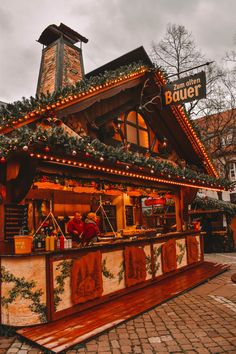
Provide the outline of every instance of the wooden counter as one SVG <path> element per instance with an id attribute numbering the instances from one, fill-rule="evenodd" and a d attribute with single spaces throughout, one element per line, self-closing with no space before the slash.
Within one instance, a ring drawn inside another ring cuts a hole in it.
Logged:
<path id="1" fill-rule="evenodd" d="M 180 233 L 171 233 L 157 237 L 136 237 L 125 239 L 118 239 L 111 242 L 97 243 L 91 247 L 67 249 L 62 251 L 46 252 L 36 252 L 26 255 L 14 255 L 9 252 L 0 256 L 2 273 L 1 286 L 1 323 L 6 325 L 23 326 L 49 322 L 64 317 L 69 314 L 82 311 L 88 308 L 148 285 L 182 270 L 195 265 L 203 261 L 203 248 L 200 233 L 192 231 L 188 231 Z"/>

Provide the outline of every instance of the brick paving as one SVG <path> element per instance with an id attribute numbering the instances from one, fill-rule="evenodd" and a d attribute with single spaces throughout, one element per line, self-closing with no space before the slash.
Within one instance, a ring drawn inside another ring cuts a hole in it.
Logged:
<path id="1" fill-rule="evenodd" d="M 86 353 L 92 354 L 99 353 L 103 354 L 136 353 L 148 354 L 155 353 L 184 353 L 188 354 L 197 353 L 203 354 L 208 353 L 236 353 L 236 284 L 232 283 L 231 279 L 231 275 L 236 272 L 236 253 L 229 253 L 225 254 L 212 254 L 206 255 L 205 259 L 216 262 L 223 263 L 227 263 L 231 265 L 231 270 L 226 272 L 219 276 L 149 311 L 112 329 L 82 345 L 78 345 L 65 353 L 69 354 Z M 34 354 L 43 353 L 43 351 L 36 347 L 24 342 L 16 337 L 0 337 L 0 354 Z"/>

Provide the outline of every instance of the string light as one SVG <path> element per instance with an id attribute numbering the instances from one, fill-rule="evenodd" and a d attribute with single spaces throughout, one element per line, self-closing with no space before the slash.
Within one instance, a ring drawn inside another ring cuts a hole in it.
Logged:
<path id="1" fill-rule="evenodd" d="M 93 86 L 85 92 L 79 93 L 72 96 L 66 97 L 50 105 L 48 104 L 45 108 L 41 108 L 38 110 L 30 112 L 23 117 L 19 117 L 16 121 L 15 119 L 13 124 L 16 126 L 23 118 L 25 119 L 25 123 L 27 123 L 26 121 L 33 118 L 39 118 L 40 114 L 43 114 L 46 110 L 49 111 L 53 109 L 57 110 L 61 105 L 65 105 L 67 106 L 78 101 L 80 98 L 84 99 L 85 97 L 97 94 L 97 91 L 107 89 L 109 86 L 114 85 L 120 85 L 121 81 L 126 81 L 132 79 L 133 79 L 133 77 L 143 76 L 145 74 L 144 73 L 149 69 L 143 66 L 133 68 L 137 71 L 136 72 L 125 75 L 121 75 L 119 79 L 115 80 L 111 80 L 102 84 L 98 86 L 94 87 Z M 5 128 L 9 125 L 5 125 L 0 127 L 0 130 L 3 130 L 3 133 L 7 133 L 14 129 L 13 127 Z"/>
<path id="2" fill-rule="evenodd" d="M 205 181 L 201 181 L 202 184 L 193 184 L 193 180 L 188 182 L 182 182 L 178 181 L 168 180 L 164 178 L 160 178 L 146 175 L 134 173 L 129 172 L 120 170 L 114 170 L 110 168 L 102 167 L 97 165 L 91 164 L 87 164 L 82 162 L 78 162 L 80 163 L 74 161 L 73 164 L 74 166 L 78 166 L 77 165 L 81 168 L 102 170 L 103 172 L 111 174 L 117 174 L 133 178 L 146 180 L 156 182 L 187 187 L 190 187 L 200 189 L 198 188 L 216 191 L 222 191 L 225 189 L 224 188 L 220 186 L 216 187 L 209 186 L 209 187 L 205 185 Z M 64 164 L 65 165 L 71 165 L 73 161 L 69 160 L 61 159 L 51 156 L 49 156 L 37 154 L 36 157 L 39 158 L 46 160 L 53 161 Z M 185 179 L 185 175 L 181 178 Z M 33 156 L 35 155 L 33 154 L 29 154 Z"/>

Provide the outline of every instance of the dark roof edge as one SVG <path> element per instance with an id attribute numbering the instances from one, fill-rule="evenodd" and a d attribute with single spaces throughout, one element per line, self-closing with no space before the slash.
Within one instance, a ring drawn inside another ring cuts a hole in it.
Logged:
<path id="1" fill-rule="evenodd" d="M 61 37 L 65 37 L 70 42 L 73 44 L 77 43 L 79 41 L 86 43 L 88 42 L 88 39 L 84 37 L 69 27 L 62 23 L 58 26 L 54 24 L 50 25 L 46 28 L 44 30 L 41 34 L 38 40 L 38 42 L 42 44 L 47 46 L 53 42 Z"/>
<path id="2" fill-rule="evenodd" d="M 114 70 L 124 65 L 127 65 L 131 63 L 136 62 L 142 61 L 142 63 L 147 65 L 149 66 L 153 66 L 153 64 L 151 60 L 145 50 L 143 46 L 141 46 L 137 48 L 113 60 L 93 70 L 85 75 L 87 78 L 101 74 L 102 74 L 106 71 Z"/>

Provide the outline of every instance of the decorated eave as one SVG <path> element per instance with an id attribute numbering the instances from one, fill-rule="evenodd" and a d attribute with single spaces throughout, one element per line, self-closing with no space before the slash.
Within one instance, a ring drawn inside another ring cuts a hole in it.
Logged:
<path id="1" fill-rule="evenodd" d="M 40 99 L 31 97 L 29 100 L 24 99 L 20 103 L 19 101 L 12 105 L 8 105 L 8 109 L 3 108 L 0 118 L 0 133 L 7 134 L 13 130 L 41 119 L 46 116 L 56 116 L 73 106 L 78 105 L 87 104 L 88 100 L 94 100 L 95 103 L 99 98 L 99 95 L 109 92 L 115 94 L 120 90 L 137 85 L 144 80 L 145 76 L 150 72 L 150 68 L 140 63 L 134 63 L 129 65 L 123 66 L 116 70 L 111 72 L 105 72 L 104 74 L 95 77 L 91 76 L 73 87 L 63 89 L 59 92 L 48 96 L 42 95 Z M 172 106 L 171 110 L 178 123 L 190 142 L 195 152 L 204 163 L 204 167 L 211 176 L 219 177 L 207 154 L 203 145 L 194 130 L 183 110 L 182 106 Z M 157 86 L 163 85 L 166 81 L 163 75 L 158 69 L 154 74 Z"/>
<path id="2" fill-rule="evenodd" d="M 188 168 L 182 168 L 175 166 L 167 160 L 159 158 L 155 158 L 126 150 L 124 146 L 114 147 L 105 144 L 96 139 L 91 141 L 90 137 L 81 137 L 76 134 L 70 136 L 62 126 L 49 128 L 45 130 L 40 127 L 33 131 L 27 127 L 23 127 L 24 130 L 19 138 L 14 137 L 2 136 L 1 141 L 3 157 L 0 159 L 3 164 L 7 157 L 13 154 L 24 154 L 30 157 L 44 162 L 70 166 L 77 168 L 95 171 L 110 175 L 122 176 L 133 180 L 148 181 L 154 183 L 161 183 L 176 186 L 183 186 L 195 188 L 212 189 L 210 190 L 221 191 L 229 187 L 228 182 L 211 176 L 199 173 Z"/>
<path id="3" fill-rule="evenodd" d="M 49 154 L 43 153 L 35 147 L 38 137 L 32 138 L 32 131 L 29 137 L 30 144 L 25 148 L 24 142 L 14 141 L 7 141 L 9 133 L 22 127 L 45 117 L 54 117 L 62 110 L 73 105 L 84 102 L 89 99 L 97 98 L 99 94 L 116 89 L 124 89 L 125 85 L 131 87 L 141 82 L 145 75 L 150 72 L 150 68 L 140 63 L 134 63 L 122 67 L 112 72 L 95 77 L 91 77 L 79 83 L 73 87 L 63 89 L 55 94 L 46 96 L 42 95 L 40 99 L 23 100 L 23 102 L 19 102 L 2 109 L 3 116 L 0 119 L 0 130 L 2 137 L 3 151 L 4 149 L 4 142 L 3 135 L 5 135 L 5 152 L 1 154 L 1 163 L 12 152 L 22 149 L 33 157 L 47 161 L 52 161 L 81 168 L 96 170 L 97 169 L 107 173 L 122 175 L 128 177 L 181 186 L 187 186 L 195 188 L 201 188 L 219 191 L 229 187 L 227 183 L 222 180 L 217 178 L 217 174 L 206 153 L 204 148 L 191 125 L 180 106 L 172 108 L 174 115 L 190 140 L 197 154 L 200 154 L 206 165 L 208 172 L 211 176 L 203 175 L 189 169 L 174 168 L 167 160 L 165 162 L 152 158 L 145 159 L 142 155 L 136 156 L 134 160 L 131 158 L 135 154 L 128 153 L 121 155 L 117 155 L 116 162 L 127 163 L 125 169 L 105 167 L 106 163 L 106 157 L 109 157 L 112 147 L 107 147 L 108 152 L 104 153 L 105 146 L 102 147 L 102 152 L 93 148 L 92 154 L 95 158 L 99 157 L 99 162 L 94 164 L 89 164 L 71 157 L 78 147 L 78 143 L 75 138 L 73 142 L 66 143 L 70 148 L 65 157 L 61 158 L 55 154 Z M 157 70 L 154 74 L 158 85 L 164 84 L 165 80 L 161 72 Z M 46 138 L 40 138 L 40 145 L 43 140 L 52 153 L 54 143 L 50 147 L 50 137 Z M 91 154 L 90 147 L 85 141 L 82 151 L 79 147 L 79 153 L 87 153 Z M 145 169 L 139 173 L 135 170 L 135 164 L 139 170 Z M 40 132 L 43 137 L 45 132 Z M 70 140 L 70 136 L 65 139 Z M 34 145 L 33 150 L 30 145 Z M 34 109 L 28 109 L 34 107 Z"/>
<path id="4" fill-rule="evenodd" d="M 185 133 L 192 146 L 194 150 L 197 154 L 202 160 L 205 166 L 207 171 L 209 174 L 218 178 L 219 176 L 207 153 L 205 148 L 192 125 L 189 119 L 185 113 L 182 105 L 172 105 L 170 109 L 173 113 L 179 124 Z M 159 72 L 161 71 L 156 71 L 154 75 L 155 75 L 155 79 L 157 86 L 161 86 L 166 85 L 167 81 L 164 76 Z"/>

